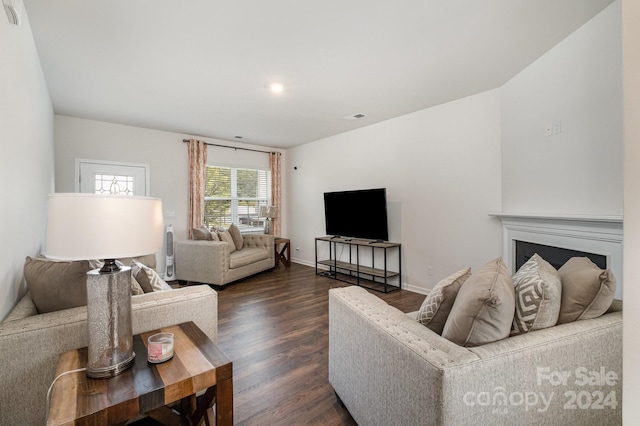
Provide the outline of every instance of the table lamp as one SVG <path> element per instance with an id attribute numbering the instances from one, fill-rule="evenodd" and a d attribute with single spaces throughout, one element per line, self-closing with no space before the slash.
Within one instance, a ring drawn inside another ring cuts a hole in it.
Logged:
<path id="1" fill-rule="evenodd" d="M 265 225 L 264 233 L 266 234 L 270 234 L 271 232 L 271 219 L 275 218 L 277 213 L 277 208 L 274 206 L 261 206 L 260 211 L 260 216 L 266 218 Z"/>
<path id="2" fill-rule="evenodd" d="M 134 358 L 131 313 L 131 267 L 119 267 L 114 260 L 118 258 L 133 257 L 155 253 L 161 249 L 163 238 L 163 225 L 162 204 L 160 199 L 147 197 L 69 193 L 57 193 L 49 196 L 45 252 L 46 257 L 59 260 L 104 260 L 104 267 L 87 272 L 87 311 L 88 349 L 87 376 L 94 378 L 104 378 L 116 376 L 133 365 Z"/>

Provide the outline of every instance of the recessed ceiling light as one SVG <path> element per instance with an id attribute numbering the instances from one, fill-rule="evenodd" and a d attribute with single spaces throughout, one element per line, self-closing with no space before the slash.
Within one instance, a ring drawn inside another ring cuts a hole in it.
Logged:
<path id="1" fill-rule="evenodd" d="M 243 137 L 244 136 L 237 135 L 233 137 L 237 139 L 242 139 Z"/>
<path id="2" fill-rule="evenodd" d="M 284 89 L 284 88 L 283 84 L 279 83 L 272 83 L 270 86 L 270 90 L 274 93 L 282 93 Z"/>

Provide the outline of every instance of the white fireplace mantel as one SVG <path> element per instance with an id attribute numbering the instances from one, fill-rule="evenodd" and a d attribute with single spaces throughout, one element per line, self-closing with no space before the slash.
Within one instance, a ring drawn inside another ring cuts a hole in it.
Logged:
<path id="1" fill-rule="evenodd" d="M 623 216 L 554 215 L 494 213 L 490 215 L 496 217 L 502 221 L 503 233 L 503 259 L 513 274 L 515 270 L 515 241 L 521 241 L 597 254 L 605 256 L 607 260 L 607 266 L 613 273 L 617 281 L 616 298 L 622 299 L 623 288 L 622 277 L 623 239 Z"/>

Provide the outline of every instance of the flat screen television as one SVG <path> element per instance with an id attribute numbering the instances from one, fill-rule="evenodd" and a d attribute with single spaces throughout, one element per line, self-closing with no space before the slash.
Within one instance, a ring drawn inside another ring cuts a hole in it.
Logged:
<path id="1" fill-rule="evenodd" d="M 388 231 L 386 197 L 386 188 L 381 188 L 372 189 L 332 192 L 324 192 L 326 234 L 333 236 L 357 238 L 384 241 L 388 241 Z"/>

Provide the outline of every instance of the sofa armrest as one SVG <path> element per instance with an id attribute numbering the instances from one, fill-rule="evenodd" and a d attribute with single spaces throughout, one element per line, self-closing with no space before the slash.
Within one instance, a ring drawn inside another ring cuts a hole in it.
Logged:
<path id="1" fill-rule="evenodd" d="M 353 417 L 359 425 L 393 424 L 411 425 L 424 424 L 440 424 L 438 419 L 442 418 L 442 386 L 446 368 L 475 361 L 479 358 L 467 349 L 442 338 L 429 329 L 360 287 L 333 288 L 329 292 L 329 381 Z"/>
<path id="2" fill-rule="evenodd" d="M 83 306 L 0 323 L 0 363 L 3 371 L 0 377 L 0 410 L 3 424 L 45 424 L 46 391 L 54 378 L 59 355 L 69 350 L 87 346 L 87 306 Z M 197 325 L 213 340 L 217 340 L 217 293 L 208 286 L 193 286 L 179 289 L 144 294 L 132 298 L 132 319 L 133 333 L 137 334 L 180 323 L 192 321 Z M 147 354 L 136 354 L 143 357 Z"/>
<path id="3" fill-rule="evenodd" d="M 18 301 L 16 305 L 6 317 L 3 321 L 6 322 L 23 319 L 24 318 L 39 314 L 29 291 Z"/>
<path id="4" fill-rule="evenodd" d="M 230 248 L 228 243 L 220 241 L 190 240 L 176 241 L 175 251 L 176 277 L 181 280 L 194 282 L 214 284 L 221 282 L 228 272 L 230 263 L 229 259 L 230 253 Z"/>

